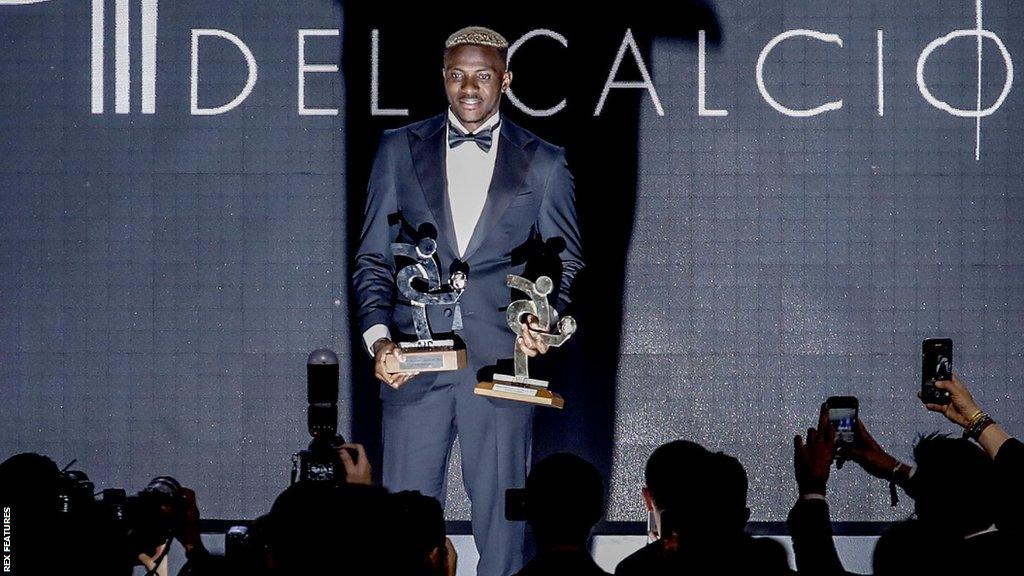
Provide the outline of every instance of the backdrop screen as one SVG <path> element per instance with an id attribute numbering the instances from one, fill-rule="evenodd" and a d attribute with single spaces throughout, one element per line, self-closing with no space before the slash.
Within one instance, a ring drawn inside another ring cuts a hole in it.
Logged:
<path id="1" fill-rule="evenodd" d="M 921 340 L 952 337 L 955 366 L 984 408 L 1016 435 L 1024 434 L 1024 386 L 1017 372 L 1024 349 L 1024 100 L 1014 68 L 1024 61 L 1024 4 L 1007 0 L 854 1 L 742 0 L 685 3 L 686 11 L 666 15 L 658 3 L 629 3 L 587 19 L 547 3 L 527 2 L 519 13 L 447 15 L 397 4 L 386 9 L 333 1 L 0 0 L 0 415 L 0 458 L 31 450 L 83 469 L 99 487 L 139 489 L 152 477 L 169 473 L 197 491 L 205 518 L 251 518 L 266 511 L 288 481 L 292 453 L 305 446 L 305 357 L 314 348 L 331 347 L 341 357 L 341 432 L 354 440 L 376 444 L 376 388 L 351 323 L 349 271 L 371 157 L 381 132 L 445 110 L 438 71 L 444 37 L 459 26 L 478 23 L 498 28 L 514 43 L 512 92 L 501 110 L 537 134 L 567 149 L 574 174 L 588 268 L 579 310 L 580 336 L 552 375 L 567 397 L 567 410 L 539 414 L 536 453 L 572 449 L 595 461 L 610 478 L 609 520 L 642 520 L 643 463 L 657 444 L 683 437 L 739 457 L 750 477 L 750 506 L 755 520 L 783 520 L 793 501 L 792 437 L 816 422 L 818 405 L 833 394 L 859 397 L 859 416 L 883 446 L 906 461 L 916 434 L 953 428 L 918 402 Z M 833 473 L 830 496 L 836 521 L 890 521 L 910 514 L 908 502 L 890 509 L 887 486 L 852 466 Z M 447 517 L 469 518 L 455 450 Z"/>

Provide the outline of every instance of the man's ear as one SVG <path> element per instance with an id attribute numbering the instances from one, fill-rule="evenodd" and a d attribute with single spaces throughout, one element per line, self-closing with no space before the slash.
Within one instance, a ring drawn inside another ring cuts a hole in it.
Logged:
<path id="1" fill-rule="evenodd" d="M 502 92 L 505 92 L 508 88 L 512 80 L 513 75 L 511 71 L 506 71 L 503 76 L 502 87 Z"/>
<path id="2" fill-rule="evenodd" d="M 644 486 L 642 490 L 642 493 L 646 508 L 648 512 L 652 512 L 655 510 L 653 498 L 648 487 Z"/>

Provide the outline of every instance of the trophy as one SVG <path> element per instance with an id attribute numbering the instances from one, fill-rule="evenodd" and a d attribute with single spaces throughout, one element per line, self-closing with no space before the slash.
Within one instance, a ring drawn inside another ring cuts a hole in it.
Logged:
<path id="1" fill-rule="evenodd" d="M 576 321 L 570 315 L 559 319 L 557 312 L 550 305 L 547 299 L 553 288 L 552 280 L 546 276 L 540 276 L 535 283 L 517 275 L 507 275 L 507 285 L 529 295 L 529 299 L 513 301 L 507 308 L 506 317 L 509 328 L 518 336 L 522 336 L 522 325 L 525 315 L 532 314 L 537 318 L 536 323 L 544 333 L 535 333 L 534 337 L 539 339 L 551 347 L 559 347 L 570 338 L 576 329 Z M 474 394 L 560 408 L 564 407 L 564 400 L 560 395 L 549 390 L 547 381 L 529 377 L 528 357 L 516 343 L 514 347 L 514 375 L 494 374 L 492 381 L 480 382 L 474 389 Z M 557 333 L 548 333 L 554 323 L 558 327 Z"/>
<path id="2" fill-rule="evenodd" d="M 426 305 L 456 305 L 467 284 L 467 275 L 460 270 L 452 274 L 447 285 L 441 285 L 439 269 L 434 257 L 437 248 L 436 241 L 431 238 L 422 238 L 417 245 L 394 243 L 390 247 L 394 257 L 404 257 L 414 261 L 397 272 L 396 282 L 399 292 L 412 306 L 412 316 L 417 338 L 416 342 L 399 342 L 398 347 L 404 357 L 402 361 L 390 354 L 386 356 L 385 369 L 389 374 L 415 372 L 453 371 L 466 367 L 467 357 L 465 348 L 457 345 L 454 339 L 440 340 L 433 339 L 426 312 Z M 456 307 L 456 326 L 462 315 Z"/>

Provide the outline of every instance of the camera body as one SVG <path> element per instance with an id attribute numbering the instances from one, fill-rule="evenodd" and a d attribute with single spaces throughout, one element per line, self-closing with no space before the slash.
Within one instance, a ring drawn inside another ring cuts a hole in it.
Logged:
<path id="1" fill-rule="evenodd" d="M 145 553 L 152 556 L 158 546 L 169 541 L 173 536 L 181 506 L 179 497 L 181 484 L 168 475 L 153 478 L 145 488 L 132 496 L 121 488 L 104 489 L 96 501 L 96 529 L 103 542 L 107 542 L 110 556 L 104 562 L 110 569 L 125 568 L 138 564 L 138 553 Z"/>
<path id="2" fill-rule="evenodd" d="M 335 433 L 330 435 L 314 436 L 307 449 L 294 454 L 292 458 L 293 464 L 291 479 L 292 484 L 298 481 L 322 481 L 345 480 L 346 473 L 340 459 L 339 451 L 345 442 L 344 438 L 340 435 Z M 354 451 L 348 453 L 355 458 Z"/>
<path id="3" fill-rule="evenodd" d="M 77 470 L 63 470 L 58 473 L 57 480 L 57 510 L 61 515 L 78 516 L 91 513 L 94 502 L 94 485 L 85 473 Z"/>

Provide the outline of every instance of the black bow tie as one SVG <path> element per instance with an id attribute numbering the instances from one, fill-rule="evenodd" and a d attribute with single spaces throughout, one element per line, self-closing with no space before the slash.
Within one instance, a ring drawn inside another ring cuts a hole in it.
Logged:
<path id="1" fill-rule="evenodd" d="M 487 152 L 490 150 L 492 143 L 492 132 L 499 126 L 500 121 L 493 125 L 474 134 L 464 134 L 449 121 L 448 142 L 448 146 L 453 149 L 465 142 L 474 142 L 482 151 Z"/>

